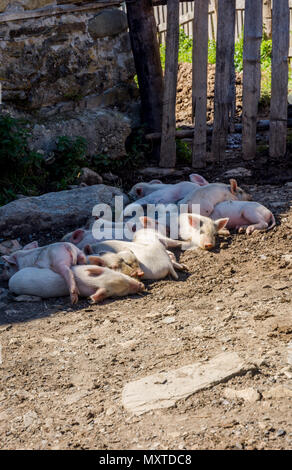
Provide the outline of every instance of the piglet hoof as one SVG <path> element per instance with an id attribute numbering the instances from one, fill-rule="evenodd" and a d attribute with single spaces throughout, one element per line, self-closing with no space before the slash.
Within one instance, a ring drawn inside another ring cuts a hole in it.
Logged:
<path id="1" fill-rule="evenodd" d="M 246 230 L 246 234 L 249 235 L 251 235 L 254 231 L 253 227 L 248 227 Z"/>
<path id="2" fill-rule="evenodd" d="M 78 301 L 78 292 L 71 292 L 70 294 L 71 304 L 73 305 L 77 303 Z"/>
<path id="3" fill-rule="evenodd" d="M 238 229 L 238 233 L 241 234 L 241 233 L 245 233 L 245 228 L 243 227 L 239 227 Z"/>

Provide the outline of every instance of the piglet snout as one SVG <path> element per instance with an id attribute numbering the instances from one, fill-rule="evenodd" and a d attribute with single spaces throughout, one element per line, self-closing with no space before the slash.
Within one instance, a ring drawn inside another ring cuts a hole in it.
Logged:
<path id="1" fill-rule="evenodd" d="M 204 243 L 204 249 L 207 250 L 211 250 L 213 248 L 213 244 L 211 243 Z"/>

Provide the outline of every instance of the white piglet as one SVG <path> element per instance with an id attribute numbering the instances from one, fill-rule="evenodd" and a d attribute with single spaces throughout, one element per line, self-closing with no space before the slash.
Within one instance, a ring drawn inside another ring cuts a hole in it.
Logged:
<path id="1" fill-rule="evenodd" d="M 93 302 L 99 302 L 108 297 L 117 297 L 142 292 L 146 289 L 143 284 L 128 276 L 105 267 L 85 265 L 87 266 L 73 266 L 72 270 L 80 295 L 84 297 L 90 297 Z M 58 273 L 46 268 L 41 269 L 33 267 L 29 267 L 20 270 L 9 279 L 9 287 L 10 291 L 18 295 L 22 294 L 39 296 L 43 298 L 66 296 L 69 294 L 68 286 L 62 277 Z"/>
<path id="2" fill-rule="evenodd" d="M 3 256 L 3 258 L 7 264 L 6 269 L 2 275 L 2 279 L 8 280 L 11 276 L 21 269 L 29 267 L 44 268 L 48 268 L 62 276 L 67 286 L 70 293 L 71 301 L 74 305 L 78 300 L 78 291 L 71 267 L 77 264 L 86 264 L 86 258 L 83 252 L 74 245 L 70 243 L 61 242 L 41 247 L 37 247 L 37 242 L 33 242 L 21 249 L 8 256 Z"/>
<path id="3" fill-rule="evenodd" d="M 271 230 L 276 224 L 275 218 L 271 211 L 259 203 L 254 201 L 225 201 L 227 202 L 222 202 L 216 205 L 212 214 L 212 219 L 216 219 L 222 217 L 228 217 L 228 221 L 227 228 L 235 229 L 241 232 L 245 231 L 249 235 L 256 230 Z"/>
<path id="4" fill-rule="evenodd" d="M 236 180 L 230 179 L 230 185 L 219 183 L 212 183 L 208 185 L 195 189 L 178 202 L 178 205 L 187 204 L 189 209 L 189 213 L 199 213 L 204 216 L 209 217 L 212 213 L 216 204 L 228 200 L 250 200 L 250 195 L 245 192 L 245 191 L 238 187 Z M 195 211 L 196 208 L 192 206 L 198 206 L 198 211 Z"/>
<path id="5" fill-rule="evenodd" d="M 228 222 L 228 218 L 222 218 L 214 221 L 207 217 L 196 214 L 183 213 L 179 216 L 180 230 L 180 238 L 185 241 L 182 244 L 182 250 L 188 250 L 200 248 L 204 250 L 210 250 L 215 247 L 217 234 L 224 230 Z"/>

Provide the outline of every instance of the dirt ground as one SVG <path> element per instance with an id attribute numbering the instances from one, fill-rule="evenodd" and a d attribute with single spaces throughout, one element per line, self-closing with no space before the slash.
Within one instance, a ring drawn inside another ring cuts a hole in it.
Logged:
<path id="1" fill-rule="evenodd" d="M 262 201 L 275 212 L 278 225 L 274 230 L 249 236 L 234 234 L 228 238 L 220 239 L 214 252 L 194 251 L 176 255 L 188 266 L 188 272 L 179 274 L 179 281 L 165 280 L 147 283 L 147 293 L 118 300 L 108 300 L 99 305 L 91 305 L 83 299 L 72 308 L 67 297 L 40 302 L 19 303 L 12 300 L 0 301 L 0 342 L 1 346 L 0 383 L 0 449 L 292 449 L 291 401 L 292 381 L 287 365 L 288 346 L 292 331 L 291 279 L 292 269 L 292 190 L 291 185 L 271 186 L 247 185 L 255 200 Z M 123 387 L 127 382 L 161 371 L 165 371 L 198 361 L 205 362 L 223 351 L 235 351 L 244 359 L 255 364 L 257 369 L 179 401 L 173 408 L 152 411 L 140 416 L 132 416 L 122 407 L 121 396 Z M 259 392 L 261 398 L 255 402 L 224 398 L 225 387 L 237 390 L 251 388 Z"/>
<path id="2" fill-rule="evenodd" d="M 192 125 L 192 63 L 179 63 L 178 72 L 177 97 L 177 105 L 176 109 L 177 123 L 178 126 L 188 126 Z M 214 101 L 215 79 L 215 65 L 209 64 L 208 67 L 208 81 L 207 104 L 207 124 L 212 124 L 214 117 Z M 236 79 L 235 83 L 236 87 L 236 105 L 235 122 L 240 122 L 242 111 L 242 103 L 243 73 L 236 73 Z M 267 119 L 270 111 L 266 108 L 260 106 L 258 116 L 259 119 Z"/>
<path id="3" fill-rule="evenodd" d="M 198 251 L 176 252 L 177 258 L 187 265 L 188 272 L 179 273 L 179 281 L 167 279 L 157 282 L 147 282 L 147 293 L 116 300 L 107 300 L 99 305 L 92 305 L 85 299 L 72 308 L 67 297 L 38 302 L 15 302 L 11 296 L 0 301 L 0 449 L 273 449 L 292 449 L 292 374 L 288 364 L 288 347 L 292 332 L 292 173 L 291 156 L 283 164 L 267 162 L 265 155 L 243 165 L 236 143 L 237 136 L 233 136 L 228 149 L 226 161 L 219 166 L 210 165 L 201 173 L 211 181 L 228 181 L 224 174 L 228 169 L 243 166 L 252 174 L 238 179 L 239 183 L 252 194 L 253 198 L 269 207 L 276 216 L 277 226 L 271 231 L 250 236 L 234 234 L 227 238 L 219 238 L 216 249 L 211 252 Z M 241 358 L 256 365 L 256 369 L 178 401 L 175 406 L 134 417 L 123 408 L 121 398 L 124 385 L 129 382 L 162 371 L 167 371 L 199 361 L 207 365 L 208 360 L 221 353 L 236 351 Z M 225 397 L 227 388 L 239 391 L 251 388 L 259 393 L 257 402 Z M 191 111 L 189 97 L 178 94 L 180 110 L 179 123 L 189 124 L 186 117 Z M 39 240 L 42 244 L 61 239 L 63 233 L 40 234 Z M 187 91 L 189 63 L 180 68 L 179 85 L 183 81 Z M 134 173 L 130 180 L 122 176 L 118 183 L 127 189 L 140 178 Z M 185 179 L 192 169 L 184 167 L 184 176 L 167 178 L 168 183 Z M 266 136 L 259 137 L 266 144 Z"/>

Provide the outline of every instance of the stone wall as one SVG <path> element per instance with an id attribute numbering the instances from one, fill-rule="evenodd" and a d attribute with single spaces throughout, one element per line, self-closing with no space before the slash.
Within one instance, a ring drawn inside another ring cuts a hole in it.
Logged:
<path id="1" fill-rule="evenodd" d="M 81 1 L 71 4 L 63 0 L 62 5 L 48 0 L 0 0 L 0 60 L 0 77 L 2 85 L 2 94 L 3 108 L 12 109 L 15 114 L 28 117 L 34 129 L 36 124 L 36 147 L 51 151 L 54 138 L 58 135 L 70 135 L 70 123 L 73 124 L 72 134 L 76 135 L 80 127 L 80 135 L 84 135 L 84 124 L 87 129 L 86 136 L 90 141 L 90 153 L 108 153 L 115 157 L 121 156 L 125 138 L 130 133 L 133 114 L 138 95 L 138 91 L 133 79 L 135 71 L 127 27 L 127 19 L 125 13 L 113 6 L 101 9 L 102 4 L 115 2 L 96 2 L 89 4 Z M 112 134 L 120 133 L 121 137 L 115 153 L 114 145 L 104 141 L 105 120 L 107 133 L 112 124 Z M 46 135 L 43 143 L 40 137 L 39 126 L 44 126 Z M 100 122 L 101 135 L 99 135 L 99 118 Z"/>

